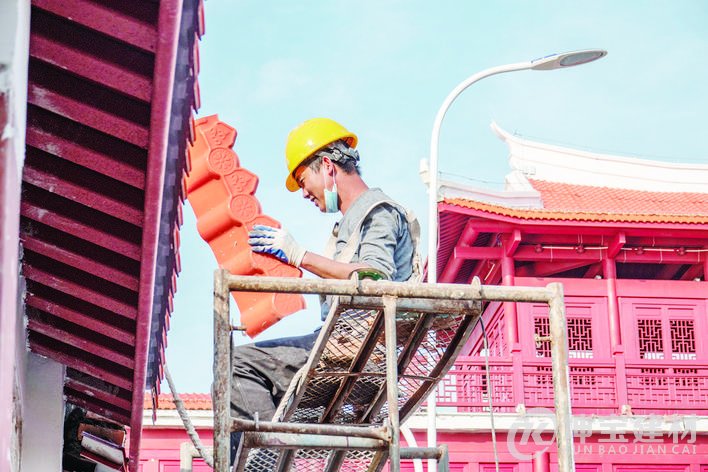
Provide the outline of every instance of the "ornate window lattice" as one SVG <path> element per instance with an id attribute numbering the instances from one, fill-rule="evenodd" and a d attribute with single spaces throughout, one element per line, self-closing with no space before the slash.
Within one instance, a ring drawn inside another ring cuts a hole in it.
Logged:
<path id="1" fill-rule="evenodd" d="M 546 338 L 550 335 L 549 320 L 547 317 L 536 317 L 534 320 L 534 331 L 536 336 L 540 338 Z M 536 357 L 551 357 L 551 352 L 550 341 L 544 340 L 544 341 L 535 341 L 536 351 Z"/>
<path id="2" fill-rule="evenodd" d="M 637 335 L 639 343 L 639 350 L 640 358 L 645 359 L 664 359 L 662 328 L 660 319 L 637 319 Z"/>
<path id="3" fill-rule="evenodd" d="M 567 320 L 568 326 L 569 357 L 574 358 L 593 358 L 592 327 L 591 318 L 571 318 Z"/>
<path id="4" fill-rule="evenodd" d="M 671 345 L 672 359 L 691 360 L 696 359 L 696 349 L 695 340 L 694 321 L 690 319 L 674 319 L 669 320 L 671 337 Z"/>
<path id="5" fill-rule="evenodd" d="M 667 319 L 651 318 L 649 319 L 637 319 L 637 334 L 639 346 L 639 354 L 641 359 L 665 359 L 669 357 L 673 360 L 696 360 L 696 346 L 694 320 L 690 319 Z M 663 330 L 668 322 L 670 340 L 665 340 Z"/>
<path id="6" fill-rule="evenodd" d="M 592 322 L 591 318 L 568 318 L 567 325 L 569 352 L 569 358 L 593 358 L 592 326 Z M 536 317 L 534 320 L 534 331 L 537 336 L 543 338 L 548 337 L 550 333 L 549 322 L 548 317 Z M 550 346 L 550 341 L 544 340 L 536 342 L 536 357 L 551 357 Z"/>

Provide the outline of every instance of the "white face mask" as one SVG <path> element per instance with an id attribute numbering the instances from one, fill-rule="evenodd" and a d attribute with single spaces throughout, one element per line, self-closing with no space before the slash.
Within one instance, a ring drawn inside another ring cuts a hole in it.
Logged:
<path id="1" fill-rule="evenodd" d="M 332 190 L 328 190 L 326 184 L 326 171 L 324 176 L 323 174 L 323 183 L 325 206 L 325 213 L 335 213 L 339 211 L 338 197 L 336 180 L 333 175 L 333 183 Z M 324 169 L 324 166 L 321 167 Z"/>

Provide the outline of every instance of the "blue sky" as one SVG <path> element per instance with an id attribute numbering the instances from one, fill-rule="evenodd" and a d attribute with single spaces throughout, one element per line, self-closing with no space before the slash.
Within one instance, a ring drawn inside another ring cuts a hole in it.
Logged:
<path id="1" fill-rule="evenodd" d="M 466 77 L 490 67 L 529 60 L 556 52 L 593 48 L 605 49 L 610 53 L 602 60 L 576 68 L 544 72 L 523 71 L 488 78 L 467 89 L 452 106 L 441 128 L 440 171 L 477 186 L 499 188 L 508 169 L 506 147 L 488 128 L 493 119 L 504 129 L 533 140 L 599 152 L 676 162 L 708 162 L 708 142 L 705 138 L 708 121 L 708 2 L 700 0 L 648 1 L 422 1 L 418 0 L 248 1 L 206 0 L 206 33 L 200 44 L 200 82 L 202 105 L 198 116 L 217 114 L 239 132 L 234 148 L 243 166 L 261 178 L 256 194 L 265 213 L 279 220 L 304 247 L 320 252 L 335 218 L 318 212 L 299 195 L 285 190 L 284 144 L 288 131 L 306 118 L 330 116 L 358 134 L 364 180 L 371 186 L 379 187 L 416 212 L 426 233 L 426 190 L 418 175 L 420 160 L 428 156 L 434 116 L 447 94 Z M 172 374 L 180 392 L 208 392 L 211 384 L 212 350 L 212 274 L 217 264 L 207 244 L 198 236 L 192 209 L 187 205 L 181 235 L 182 266 L 166 354 Z M 309 297 L 308 310 L 290 316 L 261 335 L 260 339 L 308 333 L 318 325 L 317 301 Z"/>

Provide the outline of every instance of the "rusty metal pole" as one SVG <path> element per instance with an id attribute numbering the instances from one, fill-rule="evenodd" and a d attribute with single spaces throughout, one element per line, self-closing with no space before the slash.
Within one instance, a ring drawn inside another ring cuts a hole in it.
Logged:
<path id="1" fill-rule="evenodd" d="M 226 280 L 228 272 L 224 270 L 216 270 L 214 274 L 214 355 L 213 372 L 214 382 L 212 391 L 213 397 L 214 423 L 213 427 L 214 449 L 214 471 L 219 472 L 228 472 L 230 455 L 230 389 L 230 336 L 231 328 L 229 308 L 229 299 L 230 292 Z"/>
<path id="2" fill-rule="evenodd" d="M 548 303 L 551 295 L 547 287 L 493 286 L 453 284 L 445 283 L 438 284 L 364 280 L 308 279 L 277 277 L 262 277 L 229 275 L 226 282 L 231 290 L 261 292 L 362 296 L 381 297 L 386 295 L 401 298 L 439 299 L 452 300 L 486 300 Z"/>
<path id="3" fill-rule="evenodd" d="M 437 465 L 437 472 L 450 472 L 448 446 L 445 444 L 438 446 L 440 453 Z"/>
<path id="4" fill-rule="evenodd" d="M 400 430 L 398 404 L 398 369 L 396 323 L 396 297 L 387 296 L 383 296 L 385 329 L 387 397 L 389 421 L 391 428 L 391 438 L 389 448 L 389 472 L 400 472 Z"/>
<path id="5" fill-rule="evenodd" d="M 574 472 L 575 468 L 573 452 L 573 440 L 569 376 L 567 327 L 562 283 L 551 283 L 546 286 L 553 296 L 548 300 L 549 308 L 549 325 L 550 331 L 555 412 L 556 420 L 556 438 L 558 454 L 558 472 Z"/>

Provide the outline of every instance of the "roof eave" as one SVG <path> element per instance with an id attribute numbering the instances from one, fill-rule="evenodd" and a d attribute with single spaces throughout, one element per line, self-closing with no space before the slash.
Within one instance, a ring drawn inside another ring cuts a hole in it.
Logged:
<path id="1" fill-rule="evenodd" d="M 154 82 L 151 101 L 150 136 L 148 151 L 148 163 L 145 186 L 144 215 L 142 242 L 137 324 L 136 329 L 135 362 L 131 408 L 131 437 L 130 458 L 131 470 L 137 470 L 140 447 L 140 432 L 142 427 L 144 388 L 146 380 L 148 349 L 150 342 L 153 302 L 156 268 L 156 258 L 158 246 L 163 187 L 166 163 L 170 113 L 182 6 L 182 0 L 160 2 L 158 22 L 158 41 L 156 47 Z"/>

